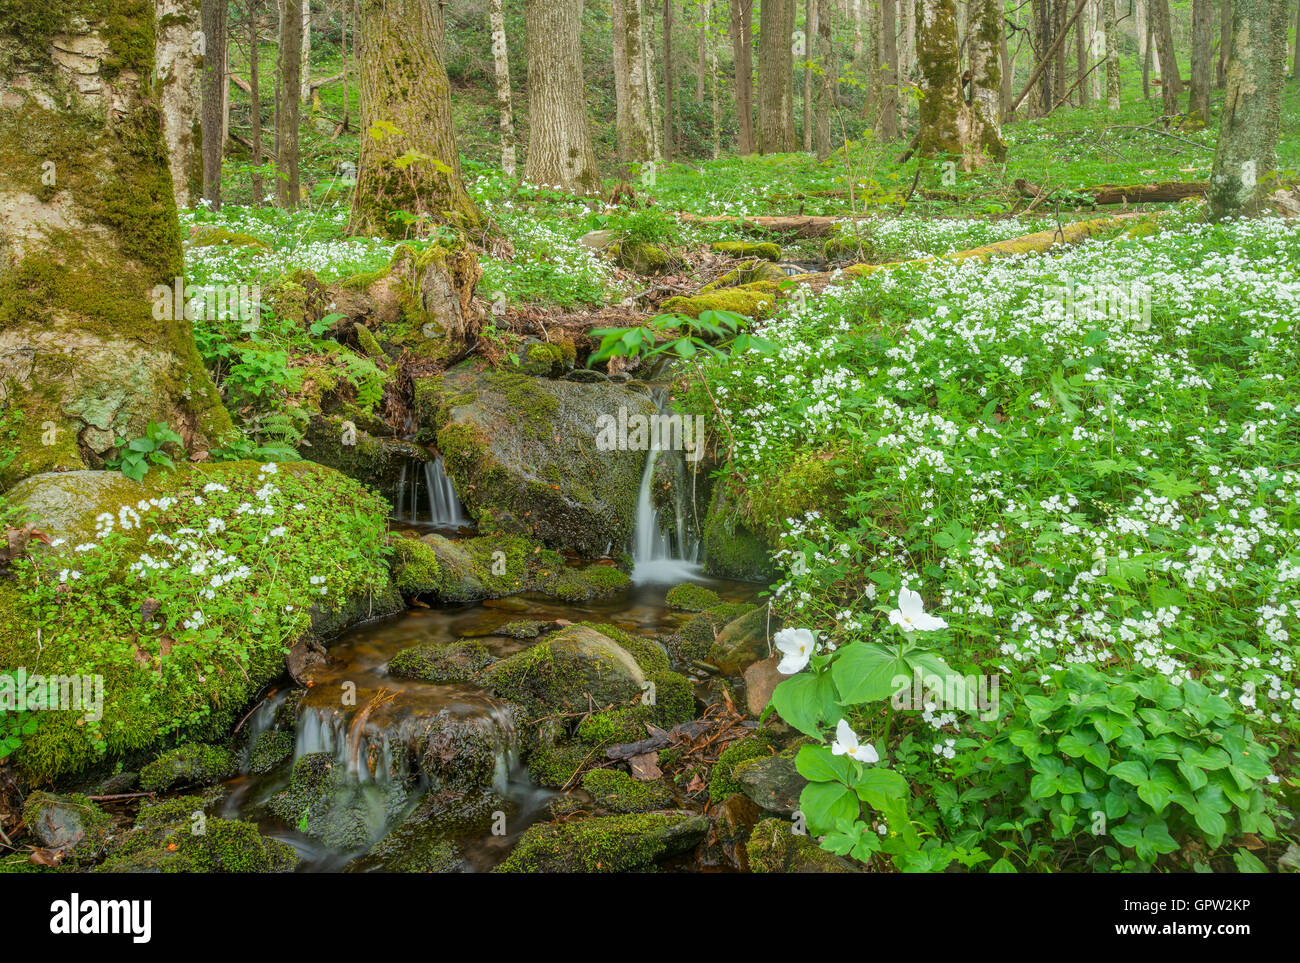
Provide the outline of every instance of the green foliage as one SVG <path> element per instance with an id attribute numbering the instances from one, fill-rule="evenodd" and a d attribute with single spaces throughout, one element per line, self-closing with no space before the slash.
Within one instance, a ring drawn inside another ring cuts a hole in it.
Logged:
<path id="1" fill-rule="evenodd" d="M 175 468 L 175 462 L 165 449 L 170 445 L 184 454 L 183 441 L 181 436 L 169 428 L 167 424 L 150 421 L 143 437 L 126 442 L 119 440 L 117 455 L 107 461 L 108 467 L 118 469 L 126 476 L 140 482 L 153 465 L 159 465 L 171 470 Z"/>
<path id="2" fill-rule="evenodd" d="M 764 339 L 740 329 L 750 319 L 731 311 L 705 310 L 696 318 L 680 314 L 661 314 L 653 318 L 644 326 L 629 328 L 607 328 L 593 329 L 590 334 L 601 339 L 598 349 L 587 359 L 589 367 L 615 356 L 650 358 L 670 354 L 684 360 L 691 360 L 702 354 L 724 359 L 730 353 L 756 352 L 769 355 L 775 347 Z"/>

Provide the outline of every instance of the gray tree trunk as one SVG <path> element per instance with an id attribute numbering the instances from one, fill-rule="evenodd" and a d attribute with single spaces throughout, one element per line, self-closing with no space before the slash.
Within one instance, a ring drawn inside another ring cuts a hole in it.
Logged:
<path id="1" fill-rule="evenodd" d="M 502 0 L 489 0 L 489 18 L 496 84 L 499 125 L 501 140 L 501 158 L 502 168 L 507 177 L 514 177 L 517 171 L 516 142 L 512 101 L 512 94 L 507 41 Z"/>
<path id="2" fill-rule="evenodd" d="M 758 72 L 758 150 L 762 153 L 790 152 L 799 149 L 794 124 L 792 84 L 793 56 L 792 46 L 795 17 L 795 0 L 762 0 Z"/>
<path id="3" fill-rule="evenodd" d="M 277 74 L 276 141 L 276 162 L 277 166 L 276 193 L 278 207 L 294 211 L 300 202 L 299 159 L 299 113 L 301 74 L 301 11 L 300 0 L 277 0 L 279 21 Z M 225 0 L 215 0 L 223 5 Z"/>
<path id="4" fill-rule="evenodd" d="M 526 21 L 528 56 L 529 140 L 525 177 L 533 184 L 557 185 L 580 194 L 599 194 L 601 185 L 588 126 L 581 51 L 581 28 L 582 0 L 526 0 Z"/>
<path id="5" fill-rule="evenodd" d="M 201 13 L 199 0 L 155 0 L 156 38 L 155 46 L 156 86 L 163 124 L 164 139 L 167 146 L 175 200 L 179 208 L 189 207 L 202 191 L 203 179 L 202 130 L 200 120 L 201 95 L 200 88 L 200 61 L 196 35 L 201 29 Z"/>

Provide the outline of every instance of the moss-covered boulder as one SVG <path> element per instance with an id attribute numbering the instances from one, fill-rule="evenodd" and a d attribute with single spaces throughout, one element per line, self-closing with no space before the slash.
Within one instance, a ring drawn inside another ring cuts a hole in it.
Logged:
<path id="1" fill-rule="evenodd" d="M 656 863 L 691 850 L 702 840 L 708 829 L 708 819 L 702 815 L 681 811 L 584 818 L 565 822 L 534 825 L 525 832 L 508 858 L 497 868 L 498 872 L 542 872 L 587 873 L 638 872 L 652 870 Z"/>
<path id="2" fill-rule="evenodd" d="M 367 847 L 381 838 L 390 822 L 398 816 L 405 804 L 406 793 L 401 783 L 394 781 L 359 783 L 332 755 L 325 753 L 308 753 L 295 760 L 289 786 L 271 799 L 270 808 L 272 813 L 289 825 L 306 834 L 317 838 L 333 849 L 347 851 Z"/>
<path id="3" fill-rule="evenodd" d="M 598 808 L 608 811 L 622 813 L 634 813 L 661 810 L 672 805 L 672 794 L 663 780 L 638 781 L 626 772 L 610 769 L 598 769 L 586 773 L 582 780 L 582 788 L 591 795 Z"/>
<path id="4" fill-rule="evenodd" d="M 711 575 L 749 581 L 770 582 L 775 576 L 776 572 L 767 547 L 760 537 L 748 528 L 730 505 L 726 485 L 718 484 L 714 490 L 704 525 L 704 570 Z"/>
<path id="5" fill-rule="evenodd" d="M 159 872 L 244 873 L 290 872 L 298 862 L 297 852 L 290 844 L 261 835 L 257 826 L 249 822 L 227 819 L 205 814 L 203 799 L 189 795 L 142 806 L 134 829 L 113 850 L 98 870 L 102 872 L 154 873 Z"/>
<path id="6" fill-rule="evenodd" d="M 409 741 L 414 760 L 435 788 L 466 792 L 486 789 L 495 785 L 504 788 L 507 775 L 507 759 L 521 713 L 508 703 L 495 712 L 465 712 L 444 709 L 413 726 Z"/>
<path id="7" fill-rule="evenodd" d="M 629 576 L 615 566 L 602 564 L 591 564 L 581 567 L 565 565 L 553 569 L 544 575 L 539 574 L 534 581 L 535 590 L 568 602 L 581 602 L 612 597 L 626 590 L 631 583 Z"/>
<path id="8" fill-rule="evenodd" d="M 744 794 L 750 798 L 759 808 L 768 812 L 791 815 L 798 810 L 800 794 L 808 782 L 797 770 L 795 763 L 796 747 L 790 747 L 774 755 L 765 755 L 737 762 L 733 767 L 732 776 Z"/>
<path id="9" fill-rule="evenodd" d="M 646 675 L 631 654 L 607 636 L 585 626 L 574 625 L 547 636 L 529 648 L 494 664 L 483 675 L 484 682 L 503 696 L 522 705 L 535 715 L 586 710 L 593 699 L 597 705 L 622 705 L 640 695 L 646 682 Z"/>
<path id="10" fill-rule="evenodd" d="M 722 275 L 700 289 L 700 294 L 708 294 L 721 290 L 748 285 L 759 285 L 760 290 L 764 284 L 776 285 L 788 278 L 785 271 L 778 266 L 763 258 L 753 258 L 742 263 L 732 270 Z"/>
<path id="11" fill-rule="evenodd" d="M 672 258 L 668 253 L 658 246 L 635 240 L 625 240 L 612 243 L 606 250 L 609 257 L 621 266 L 641 275 L 651 275 L 661 273 L 671 266 Z"/>
<path id="12" fill-rule="evenodd" d="M 722 601 L 717 594 L 712 590 L 694 583 L 682 583 L 669 590 L 666 595 L 665 602 L 669 608 L 691 612 L 700 612 L 718 604 Z"/>
<path id="13" fill-rule="evenodd" d="M 528 590 L 534 586 L 534 567 L 532 558 L 537 546 L 526 539 L 515 536 L 493 535 L 453 540 L 438 534 L 431 534 L 418 539 L 396 535 L 390 540 L 394 548 L 394 582 L 403 595 L 420 597 L 439 602 L 454 603 L 501 597 Z"/>
<path id="14" fill-rule="evenodd" d="M 766 734 L 758 733 L 731 742 L 719 755 L 710 773 L 709 788 L 710 799 L 717 804 L 732 795 L 743 792 L 743 788 L 735 777 L 735 768 L 741 763 L 754 759 L 766 758 L 774 753 L 770 739 Z"/>
<path id="15" fill-rule="evenodd" d="M 769 242 L 735 241 L 723 241 L 712 243 L 711 249 L 716 252 L 739 258 L 760 258 L 770 262 L 776 262 L 780 260 L 782 251 L 778 244 Z"/>
<path id="16" fill-rule="evenodd" d="M 186 744 L 163 753 L 140 771 L 139 785 L 143 790 L 152 792 L 163 791 L 176 788 L 207 786 L 220 781 L 230 775 L 234 767 L 234 760 L 229 750 L 219 746 L 196 744 Z"/>
<path id="17" fill-rule="evenodd" d="M 746 849 L 749 870 L 754 873 L 852 873 L 861 871 L 856 865 L 847 860 L 821 849 L 808 835 L 794 832 L 792 821 L 772 818 L 759 821 L 753 828 Z"/>
<path id="18" fill-rule="evenodd" d="M 589 384 L 534 378 L 512 371 L 492 371 L 469 361 L 438 377 L 418 379 L 414 385 L 421 440 L 436 445 L 460 496 L 481 531 L 528 534 L 553 547 L 569 547 L 586 557 L 597 557 L 625 545 L 632 532 L 645 451 L 602 449 L 618 424 L 633 415 L 651 416 L 657 409 L 647 393 L 611 383 Z"/>
<path id="19" fill-rule="evenodd" d="M 525 375 L 537 377 L 557 377 L 573 369 L 576 361 L 576 346 L 572 340 L 545 341 L 537 339 L 526 339 L 509 353 L 506 360 L 514 369 Z"/>
<path id="20" fill-rule="evenodd" d="M 293 758 L 295 746 L 294 733 L 284 730 L 273 729 L 260 732 L 249 748 L 248 770 L 254 774 L 264 774 Z"/>
<path id="21" fill-rule="evenodd" d="M 739 675 L 751 664 L 766 658 L 770 655 L 770 638 L 780 627 L 778 619 L 769 618 L 768 607 L 762 606 L 751 610 L 723 627 L 708 651 L 706 661 L 729 675 Z"/>
<path id="22" fill-rule="evenodd" d="M 732 312 L 754 319 L 766 319 L 772 316 L 779 298 L 780 289 L 771 281 L 740 287 L 727 287 L 691 296 L 678 296 L 666 300 L 661 307 L 664 312 L 683 314 L 697 319 L 702 312 L 710 310 Z"/>
<path id="23" fill-rule="evenodd" d="M 438 684 L 467 682 L 494 660 L 482 643 L 471 640 L 460 640 L 456 642 L 416 646 L 399 652 L 389 663 L 388 670 L 391 675 Z"/>
<path id="24" fill-rule="evenodd" d="M 751 603 L 728 603 L 724 602 L 710 607 L 698 613 L 682 625 L 668 641 L 671 650 L 680 662 L 687 663 L 705 660 L 720 631 L 727 625 L 755 608 Z"/>
<path id="25" fill-rule="evenodd" d="M 367 854 L 349 866 L 348 871 L 380 871 L 407 873 L 449 873 L 462 871 L 467 864 L 456 840 L 471 836 L 489 836 L 498 822 L 498 814 L 505 816 L 511 805 L 491 792 L 460 792 L 442 790 L 427 793 L 411 812 Z"/>
<path id="26" fill-rule="evenodd" d="M 0 583 L 0 667 L 39 667 L 44 674 L 86 678 L 103 699 L 99 706 L 83 692 L 82 710 L 39 712 L 37 732 L 26 739 L 11 759 L 31 780 L 47 779 L 168 744 L 221 738 L 260 689 L 286 670 L 286 640 L 328 636 L 357 621 L 392 612 L 402 604 L 392 587 L 385 542 L 387 507 L 381 499 L 339 473 L 309 462 L 181 464 L 174 472 L 154 467 L 139 484 L 114 473 L 53 473 L 28 479 L 10 493 L 15 508 L 52 536 L 53 546 L 35 544 Z"/>
<path id="27" fill-rule="evenodd" d="M 411 470 L 423 471 L 422 465 L 432 460 L 433 455 L 423 446 L 397 438 L 378 436 L 370 433 L 352 419 L 334 415 L 317 415 L 310 420 L 300 452 L 310 461 L 333 468 L 384 495 L 396 506 L 401 497 L 399 486 Z"/>
<path id="28" fill-rule="evenodd" d="M 111 824 L 110 818 L 93 802 L 83 795 L 75 794 L 61 796 L 39 791 L 28 795 L 23 807 L 23 821 L 36 844 L 44 848 L 59 851 L 65 864 L 73 865 L 93 862 L 103 850 Z"/>

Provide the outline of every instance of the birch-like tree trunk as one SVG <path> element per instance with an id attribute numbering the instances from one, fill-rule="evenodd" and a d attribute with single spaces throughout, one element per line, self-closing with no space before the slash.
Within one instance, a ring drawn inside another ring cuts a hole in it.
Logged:
<path id="1" fill-rule="evenodd" d="M 581 28 L 582 0 L 526 0 L 526 21 L 528 59 L 529 139 L 525 178 L 533 184 L 555 185 L 582 194 L 599 194 L 601 185 L 591 140 L 586 110 L 586 93 L 581 54 Z"/>
<path id="2" fill-rule="evenodd" d="M 1208 201 L 1211 214 L 1215 219 L 1254 211 L 1268 192 L 1276 162 L 1276 151 L 1285 60 L 1287 0 L 1235 0 L 1227 81 Z"/>
<path id="3" fill-rule="evenodd" d="M 1102 11 L 1104 27 L 1104 35 L 1106 66 L 1106 98 L 1109 111 L 1114 111 L 1120 109 L 1121 99 L 1121 83 L 1119 59 L 1119 34 L 1117 27 L 1115 0 L 1102 0 Z"/>
<path id="4" fill-rule="evenodd" d="M 202 193 L 203 177 L 202 146 L 199 37 L 201 28 L 201 12 L 199 0 L 155 0 L 156 39 L 155 46 L 155 66 L 156 87 L 176 204 L 180 208 L 188 207 Z"/>
<path id="5" fill-rule="evenodd" d="M 362 130 L 356 189 L 353 195 L 350 232 L 402 239 L 438 223 L 475 230 L 480 217 L 464 186 L 451 116 L 450 85 L 438 53 L 434 15 L 428 0 L 362 0 L 359 36 L 362 45 L 360 83 Z"/>
<path id="6" fill-rule="evenodd" d="M 496 84 L 499 129 L 501 140 L 501 160 L 502 168 L 507 177 L 515 177 L 517 169 L 516 144 L 508 50 L 503 7 L 503 0 L 489 0 L 489 20 Z"/>
<path id="7" fill-rule="evenodd" d="M 278 40 L 276 118 L 276 163 L 277 167 L 276 192 L 278 206 L 288 210 L 296 209 L 300 200 L 299 163 L 299 112 L 301 77 L 300 47 L 301 17 L 300 0 L 277 0 L 279 17 Z M 215 0 L 223 6 L 225 0 Z"/>
<path id="8" fill-rule="evenodd" d="M 310 73 L 311 29 L 311 0 L 301 0 L 302 32 L 300 46 L 301 81 L 300 90 L 300 98 L 303 104 L 310 104 L 312 96 Z"/>
<path id="9" fill-rule="evenodd" d="M 644 43 L 643 0 L 613 0 L 622 9 L 624 55 L 626 72 L 625 141 L 624 162 L 634 164 L 643 164 L 653 159 L 655 154 L 649 104 L 649 88 L 650 78 Z"/>
<path id="10" fill-rule="evenodd" d="M 218 210 L 221 204 L 221 167 L 225 143 L 228 51 L 227 42 L 227 9 L 225 0 L 203 0 L 201 7 L 202 48 L 201 87 L 202 99 L 201 118 L 203 184 L 203 197 L 211 209 Z"/>
<path id="11" fill-rule="evenodd" d="M 155 10 L 152 0 L 118 0 L 110 10 L 95 0 L 65 0 L 32 19 L 29 7 L 0 4 L 0 150 L 5 160 L 0 197 L 0 409 L 22 415 L 12 440 L 19 454 L 0 473 L 0 491 L 26 475 L 57 469 L 101 468 L 117 444 L 144 436 L 149 421 L 166 422 L 195 452 L 224 442 L 232 423 L 196 351 L 192 328 L 174 288 L 183 273 L 180 231 L 158 105 L 154 94 Z"/>
<path id="12" fill-rule="evenodd" d="M 795 0 L 762 0 L 758 71 L 758 149 L 761 154 L 797 151 L 798 145 L 794 124 L 792 84 L 793 58 L 793 34 L 795 19 Z"/>

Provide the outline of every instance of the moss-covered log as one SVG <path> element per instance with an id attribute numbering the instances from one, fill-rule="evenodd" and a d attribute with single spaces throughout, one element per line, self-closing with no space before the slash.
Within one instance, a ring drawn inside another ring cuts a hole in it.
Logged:
<path id="1" fill-rule="evenodd" d="M 170 298 L 154 298 L 155 286 L 172 287 L 183 271 L 178 220 L 158 109 L 151 95 L 155 48 L 154 8 L 150 0 L 77 0 L 57 5 L 8 1 L 0 10 L 0 166 L 5 172 L 0 184 L 0 402 L 10 423 L 18 425 L 19 456 L 0 480 L 1 485 L 24 475 L 55 468 L 98 467 L 116 443 L 144 435 L 149 420 L 169 423 L 192 450 L 210 447 L 232 424 L 197 354 L 191 324 Z"/>

